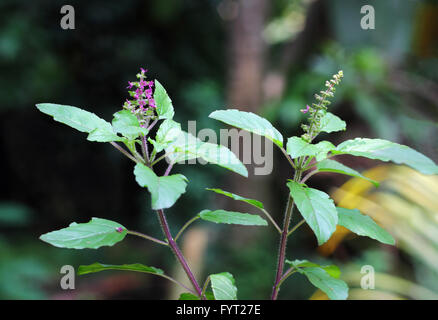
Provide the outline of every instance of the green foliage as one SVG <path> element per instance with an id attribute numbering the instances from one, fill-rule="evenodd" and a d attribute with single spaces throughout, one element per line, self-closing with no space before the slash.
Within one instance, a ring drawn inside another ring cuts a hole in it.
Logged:
<path id="1" fill-rule="evenodd" d="M 211 286 L 213 291 L 214 296 L 216 300 L 237 300 L 237 287 L 235 286 L 235 282 L 234 278 L 231 274 L 227 272 L 215 274 L 210 275 Z"/>
<path id="2" fill-rule="evenodd" d="M 155 80 L 155 87 L 154 98 L 156 105 L 156 111 L 159 118 L 160 119 L 172 119 L 174 116 L 174 109 L 171 100 L 163 86 L 157 81 L 159 80 Z"/>
<path id="3" fill-rule="evenodd" d="M 287 153 L 294 159 L 304 156 L 312 156 L 316 157 L 317 161 L 319 161 L 327 157 L 328 152 L 335 148 L 333 144 L 328 141 L 322 141 L 316 144 L 312 144 L 307 142 L 302 138 L 298 137 L 292 137 L 288 138 L 287 145 Z"/>
<path id="4" fill-rule="evenodd" d="M 263 136 L 272 141 L 281 148 L 283 145 L 283 137 L 279 131 L 267 120 L 253 113 L 249 112 L 240 111 L 235 109 L 229 109 L 227 110 L 219 110 L 215 111 L 209 115 L 209 117 L 215 119 L 244 130 Z"/>
<path id="5" fill-rule="evenodd" d="M 79 131 L 83 132 L 90 133 L 94 130 L 99 128 L 103 130 L 111 130 L 111 124 L 95 115 L 95 114 L 81 109 L 76 107 L 71 106 L 48 103 L 42 103 L 35 106 L 43 113 L 50 115 L 57 121 L 65 124 Z"/>
<path id="6" fill-rule="evenodd" d="M 361 178 L 371 182 L 372 183 L 377 187 L 379 186 L 379 183 L 362 175 L 358 172 L 357 171 L 342 164 L 334 160 L 329 159 L 325 159 L 320 162 L 316 165 L 316 167 L 319 172 L 333 172 L 351 176 Z"/>
<path id="7" fill-rule="evenodd" d="M 152 209 L 158 210 L 171 207 L 186 190 L 187 181 L 186 177 L 180 174 L 176 174 L 168 176 L 159 177 L 148 167 L 140 163 L 135 166 L 134 172 L 135 178 L 138 184 L 142 187 L 147 187 L 151 194 L 152 202 Z"/>
<path id="8" fill-rule="evenodd" d="M 113 127 L 116 132 L 121 134 L 129 140 L 133 140 L 140 136 L 145 136 L 148 132 L 146 128 L 141 128 L 137 117 L 133 113 L 128 110 L 122 110 L 114 114 L 114 118 L 112 122 Z"/>
<path id="9" fill-rule="evenodd" d="M 181 125 L 171 119 L 165 119 L 160 126 L 157 132 L 155 140 L 149 139 L 149 140 L 153 145 L 156 152 L 160 152 L 166 148 L 170 144 L 176 140 L 180 136 L 181 130 Z"/>
<path id="10" fill-rule="evenodd" d="M 232 151 L 224 146 L 203 141 L 181 129 L 181 125 L 173 120 L 174 110 L 171 99 L 162 85 L 155 80 L 155 90 L 152 98 L 152 82 L 145 82 L 145 69 L 138 74 L 139 82 L 130 82 L 139 92 L 130 91 L 131 96 L 137 99 L 124 103 L 124 109 L 115 113 L 111 124 L 92 113 L 75 107 L 52 104 L 37 104 L 37 108 L 42 112 L 52 116 L 55 120 L 87 133 L 89 141 L 109 142 L 131 160 L 135 162 L 134 175 L 137 182 L 141 187 L 147 188 L 151 195 L 151 207 L 158 212 L 162 230 L 166 237 L 164 241 L 127 229 L 118 223 L 94 217 L 89 223 L 72 223 L 66 228 L 44 234 L 39 238 L 57 247 L 80 249 L 111 246 L 120 241 L 129 233 L 170 248 L 178 259 L 193 285 L 193 291 L 167 275 L 160 269 L 139 264 L 108 265 L 99 263 L 80 266 L 77 274 L 85 274 L 108 270 L 122 270 L 148 273 L 163 277 L 179 284 L 191 293 L 182 293 L 179 300 L 197 300 L 202 299 L 237 300 L 237 290 L 233 276 L 227 272 L 209 275 L 202 291 L 176 242 L 180 234 L 194 221 L 198 219 L 221 224 L 233 224 L 249 226 L 266 226 L 268 222 L 258 215 L 224 210 L 204 210 L 187 222 L 176 236 L 172 237 L 163 209 L 171 208 L 186 190 L 188 180 L 181 174 L 169 174 L 174 164 L 199 158 L 247 177 L 249 172 Z M 358 138 L 341 143 L 336 147 L 330 141 L 311 142 L 322 132 L 328 133 L 346 130 L 346 122 L 326 110 L 343 75 L 342 70 L 326 83 L 326 89 L 315 95 L 316 102 L 301 111 L 308 114 L 308 123 L 301 125 L 305 133 L 300 137 L 289 137 L 284 151 L 282 135 L 269 121 L 255 114 L 234 109 L 213 111 L 209 117 L 255 134 L 263 136 L 279 147 L 295 171 L 293 178 L 286 183 L 290 191 L 282 231 L 264 208 L 263 203 L 217 188 L 208 190 L 251 205 L 259 209 L 270 219 L 281 235 L 276 281 L 273 287 L 272 299 L 276 299 L 282 282 L 293 273 L 303 274 L 315 286 L 327 294 L 330 299 L 347 299 L 348 287 L 340 278 L 340 269 L 333 265 L 323 266 L 304 260 L 288 261 L 285 257 L 288 237 L 300 226 L 306 222 L 315 234 L 319 246 L 327 242 L 339 224 L 359 235 L 369 237 L 391 246 L 396 243 L 391 235 L 375 223 L 370 217 L 362 215 L 359 211 L 335 207 L 334 201 L 325 193 L 304 184 L 311 176 L 320 172 L 333 172 L 366 179 L 378 187 L 378 182 L 365 177 L 355 170 L 329 158 L 345 154 L 404 164 L 426 174 L 438 174 L 438 166 L 430 159 L 409 147 L 381 139 Z M 165 158 L 169 161 L 165 174 L 159 177 L 154 170 L 154 165 Z M 293 227 L 289 227 L 294 207 L 298 209 L 304 219 Z M 154 140 L 147 135 L 159 120 L 163 120 L 159 126 Z M 287 272 L 283 270 L 284 262 L 292 266 Z M 212 292 L 205 292 L 210 281 Z M 123 142 L 127 151 L 115 142 Z M 141 92 L 146 85 L 150 89 Z M 141 153 L 136 149 L 141 145 Z M 153 150 L 148 152 L 152 144 Z"/>
<path id="11" fill-rule="evenodd" d="M 329 133 L 339 131 L 345 131 L 346 129 L 346 123 L 338 117 L 330 112 L 326 112 L 322 117 L 320 120 L 320 126 L 319 131 Z"/>
<path id="12" fill-rule="evenodd" d="M 294 200 L 297 207 L 301 214 L 315 234 L 318 241 L 318 245 L 321 245 L 327 241 L 336 229 L 336 226 L 338 222 L 338 217 L 335 205 L 326 193 L 315 189 L 304 186 L 294 181 L 287 182 L 291 195 Z"/>
<path id="13" fill-rule="evenodd" d="M 112 246 L 118 242 L 122 241 L 125 237 L 127 233 L 126 228 L 119 224 L 109 220 L 98 218 L 93 218 L 89 223 L 79 223 L 73 222 L 66 228 L 44 234 L 39 238 L 42 240 L 54 246 L 62 248 L 81 249 L 87 248 L 96 249 L 105 246 Z"/>
<path id="14" fill-rule="evenodd" d="M 200 297 L 197 296 L 191 293 L 182 293 L 179 298 L 178 300 L 201 300 Z M 207 300 L 215 300 L 214 294 L 211 292 L 206 292 L 205 295 Z"/>
<path id="15" fill-rule="evenodd" d="M 91 273 L 94 273 L 106 270 L 113 270 L 132 271 L 153 274 L 160 275 L 164 274 L 163 270 L 153 267 L 146 266 L 138 263 L 134 264 L 112 265 L 98 263 L 94 263 L 90 265 L 83 265 L 79 266 L 77 273 L 79 275 L 83 275 Z"/>
<path id="16" fill-rule="evenodd" d="M 345 141 L 337 146 L 336 150 L 331 151 L 334 154 L 347 154 L 385 161 L 391 161 L 400 164 L 405 164 L 422 173 L 427 174 L 438 174 L 438 166 L 430 159 L 417 151 L 416 151 L 409 147 L 388 141 L 380 139 L 356 138 L 356 139 Z"/>
<path id="17" fill-rule="evenodd" d="M 202 141 L 189 133 L 181 131 L 177 139 L 166 148 L 166 156 L 173 162 L 179 162 L 197 158 L 201 158 L 210 163 L 215 164 L 235 172 L 243 176 L 247 177 L 248 173 L 246 168 L 240 161 L 233 152 L 224 146 Z"/>
<path id="18" fill-rule="evenodd" d="M 290 264 L 294 267 L 296 271 L 306 276 L 309 281 L 316 287 L 322 290 L 330 299 L 335 300 L 345 300 L 348 296 L 348 287 L 346 283 L 338 278 L 340 273 L 338 268 L 334 266 L 328 266 L 322 267 L 314 263 L 310 263 L 306 260 L 300 260 L 290 261 L 286 260 L 286 262 Z"/>
<path id="19" fill-rule="evenodd" d="M 252 226 L 268 226 L 267 221 L 259 216 L 245 213 L 235 212 L 223 210 L 204 210 L 199 213 L 199 217 L 204 220 L 216 223 L 231 224 L 245 225 Z"/>
<path id="20" fill-rule="evenodd" d="M 221 189 L 215 188 L 207 188 L 206 190 L 212 191 L 216 193 L 224 195 L 233 199 L 236 200 L 245 202 L 260 209 L 262 209 L 264 208 L 263 204 L 259 201 L 258 200 L 250 199 L 240 196 L 230 192 L 225 191 Z"/>
<path id="21" fill-rule="evenodd" d="M 337 207 L 338 214 L 339 220 L 338 224 L 346 228 L 359 235 L 363 236 L 367 236 L 371 238 L 386 244 L 392 245 L 396 244 L 394 238 L 385 230 L 378 225 L 368 216 L 362 215 L 359 210 L 355 209 L 354 210 Z"/>

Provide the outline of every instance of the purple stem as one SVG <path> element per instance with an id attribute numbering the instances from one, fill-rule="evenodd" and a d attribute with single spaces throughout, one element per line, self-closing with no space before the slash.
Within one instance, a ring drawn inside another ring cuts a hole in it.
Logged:
<path id="1" fill-rule="evenodd" d="M 202 294 L 202 290 L 196 280 L 181 251 L 171 235 L 169 227 L 163 210 L 157 210 L 161 226 L 166 237 L 169 245 L 175 255 L 183 268 L 191 282 L 199 297 L 204 300 L 204 298 Z"/>
<path id="2" fill-rule="evenodd" d="M 276 277 L 274 284 L 273 289 L 271 300 L 276 300 L 278 295 L 279 289 L 279 284 L 281 280 L 283 273 L 285 259 L 287 239 L 288 237 L 288 231 L 293 210 L 294 202 L 288 194 L 288 199 L 286 212 L 284 221 L 283 228 L 281 235 L 278 259 Z"/>
<path id="3" fill-rule="evenodd" d="M 192 284 L 199 297 L 203 300 L 205 299 L 202 293 L 202 290 L 199 285 L 193 274 L 184 257 L 181 251 L 172 236 L 163 210 L 157 210 L 159 217 L 160 222 L 163 231 L 167 239 L 169 245 L 171 249 L 177 258 Z M 164 175 L 164 176 L 168 176 L 173 166 L 173 163 L 170 163 Z"/>

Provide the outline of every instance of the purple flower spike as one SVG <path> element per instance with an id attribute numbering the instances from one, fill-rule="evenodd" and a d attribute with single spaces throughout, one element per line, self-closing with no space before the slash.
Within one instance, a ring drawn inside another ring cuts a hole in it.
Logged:
<path id="1" fill-rule="evenodd" d="M 123 229 L 122 227 L 118 227 L 117 229 L 116 227 L 116 231 L 120 233 L 124 230 Z"/>
<path id="2" fill-rule="evenodd" d="M 141 79 L 139 83 L 139 86 L 142 90 L 147 84 L 147 82 L 142 79 Z"/>
<path id="3" fill-rule="evenodd" d="M 306 109 L 301 109 L 300 111 L 305 114 L 306 113 L 310 110 L 310 106 L 308 105 L 306 105 Z"/>

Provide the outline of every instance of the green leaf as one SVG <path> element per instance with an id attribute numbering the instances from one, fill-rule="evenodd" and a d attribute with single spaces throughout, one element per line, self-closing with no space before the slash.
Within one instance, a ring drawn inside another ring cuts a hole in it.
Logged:
<path id="1" fill-rule="evenodd" d="M 127 233 L 126 228 L 115 222 L 109 220 L 98 218 L 92 218 L 92 220 L 87 223 L 72 223 L 66 228 L 44 234 L 39 238 L 42 240 L 54 246 L 64 248 L 80 249 L 89 248 L 96 249 L 102 246 L 111 246 L 120 241 L 123 240 Z M 119 227 L 121 231 L 118 231 Z"/>
<path id="2" fill-rule="evenodd" d="M 221 189 L 215 188 L 206 188 L 206 190 L 212 191 L 216 193 L 224 195 L 231 198 L 235 200 L 242 201 L 247 203 L 258 208 L 263 209 L 264 207 L 262 203 L 260 201 L 243 197 L 230 192 L 225 191 Z"/>
<path id="3" fill-rule="evenodd" d="M 255 226 L 268 226 L 267 221 L 262 218 L 258 215 L 254 215 L 245 213 L 235 212 L 223 210 L 204 210 L 199 213 L 200 218 L 204 220 L 216 223 L 233 224 Z"/>
<path id="4" fill-rule="evenodd" d="M 94 273 L 106 270 L 116 270 L 131 271 L 140 272 L 159 275 L 163 275 L 165 273 L 161 269 L 153 267 L 146 266 L 138 263 L 134 264 L 112 265 L 103 264 L 99 263 L 94 263 L 90 265 L 83 265 L 79 266 L 78 271 L 78 275 L 82 275 L 92 273 Z"/>
<path id="5" fill-rule="evenodd" d="M 42 103 L 35 106 L 42 112 L 49 115 L 53 116 L 54 120 L 65 124 L 73 128 L 82 132 L 90 133 L 94 130 L 98 128 L 112 130 L 111 124 L 95 115 L 95 114 L 76 107 L 71 106 L 48 103 Z"/>
<path id="6" fill-rule="evenodd" d="M 118 141 L 125 142 L 127 138 L 121 137 L 120 137 L 114 132 L 112 128 L 98 128 L 89 133 L 87 140 L 95 142 L 113 142 Z"/>
<path id="7" fill-rule="evenodd" d="M 330 112 L 326 112 L 324 116 L 321 118 L 320 123 L 320 131 L 329 133 L 339 131 L 345 131 L 346 129 L 346 123 L 338 117 Z"/>
<path id="8" fill-rule="evenodd" d="M 201 141 L 201 140 L 187 132 L 181 131 L 177 139 L 166 148 L 166 156 L 173 162 L 180 162 L 192 159 L 201 158 L 208 162 L 215 164 L 235 172 L 243 176 L 247 177 L 248 173 L 246 168 L 233 152 L 224 146 Z"/>
<path id="9" fill-rule="evenodd" d="M 348 295 L 348 288 L 347 284 L 343 281 L 334 277 L 327 271 L 327 267 L 322 267 L 312 263 L 310 263 L 305 260 L 303 265 L 303 260 L 296 260 L 292 262 L 291 261 L 287 261 L 294 266 L 298 272 L 306 276 L 311 283 L 316 287 L 322 290 L 330 299 L 335 300 L 343 300 L 347 299 Z"/>
<path id="10" fill-rule="evenodd" d="M 385 161 L 391 161 L 400 164 L 404 164 L 424 174 L 438 174 L 438 166 L 430 159 L 424 155 L 407 146 L 380 139 L 357 138 L 355 139 L 346 141 L 337 146 L 336 150 L 333 150 L 332 153 L 337 154 L 347 154 Z"/>
<path id="11" fill-rule="evenodd" d="M 326 157 L 328 152 L 334 149 L 336 147 L 328 141 L 322 141 L 316 144 L 311 144 L 299 137 L 293 136 L 295 137 L 288 138 L 287 145 L 287 153 L 294 159 L 303 156 L 316 156 L 318 162 Z"/>
<path id="12" fill-rule="evenodd" d="M 145 136 L 149 131 L 145 128 L 140 127 L 140 124 L 137 117 L 133 113 L 128 110 L 122 110 L 115 113 L 112 123 L 113 127 L 115 131 L 121 134 L 130 140 L 134 140 L 139 136 Z"/>
<path id="13" fill-rule="evenodd" d="M 156 106 L 156 111 L 159 117 L 159 119 L 172 119 L 174 115 L 174 109 L 171 100 L 163 86 L 157 81 L 159 80 L 155 80 L 155 87 L 154 98 Z"/>
<path id="14" fill-rule="evenodd" d="M 226 110 L 218 110 L 211 113 L 209 117 L 223 122 L 241 129 L 263 136 L 272 141 L 280 147 L 284 146 L 283 145 L 283 137 L 279 131 L 267 120 L 253 113 L 249 112 L 240 111 L 235 109 L 230 109 Z"/>
<path id="15" fill-rule="evenodd" d="M 395 241 L 393 237 L 385 230 L 378 225 L 368 216 L 361 214 L 358 209 L 349 209 L 337 207 L 338 215 L 339 219 L 338 224 L 346 228 L 359 235 L 369 237 L 385 244 L 394 245 Z"/>
<path id="16" fill-rule="evenodd" d="M 214 296 L 216 300 L 237 300 L 237 290 L 233 276 L 227 272 L 215 274 L 210 275 L 211 286 L 213 291 Z"/>
<path id="17" fill-rule="evenodd" d="M 327 241 L 335 230 L 338 220 L 337 211 L 332 199 L 325 193 L 316 189 L 306 187 L 294 181 L 290 181 L 287 185 L 290 189 L 290 193 L 298 209 L 307 223 L 316 235 L 318 241 L 318 245 L 321 245 Z"/>
<path id="18" fill-rule="evenodd" d="M 180 136 L 181 132 L 181 125 L 171 119 L 166 119 L 160 126 L 157 132 L 155 141 L 151 139 L 149 141 L 154 145 L 156 152 L 160 152 L 165 149 L 168 145 L 176 140 Z"/>
<path id="19" fill-rule="evenodd" d="M 292 137 L 288 138 L 286 148 L 287 153 L 294 159 L 299 157 L 302 156 L 312 156 L 316 155 L 317 151 L 318 151 L 315 145 L 309 143 L 302 139 L 302 138 L 294 136 L 295 137 Z"/>
<path id="20" fill-rule="evenodd" d="M 286 263 L 291 265 L 297 268 L 316 267 L 319 267 L 323 269 L 331 276 L 335 278 L 339 278 L 341 274 L 340 268 L 335 265 L 329 265 L 321 266 L 315 263 L 311 262 L 307 260 L 297 260 L 293 261 L 285 260 Z"/>
<path id="21" fill-rule="evenodd" d="M 199 300 L 201 299 L 197 296 L 191 293 L 182 293 L 179 298 L 178 300 Z"/>
<path id="22" fill-rule="evenodd" d="M 199 300 L 201 299 L 197 296 L 191 293 L 182 293 L 179 298 L 178 300 Z M 215 300 L 214 296 L 212 292 L 206 292 L 205 295 L 208 301 L 209 300 Z"/>
<path id="23" fill-rule="evenodd" d="M 152 208 L 155 210 L 167 208 L 171 207 L 186 190 L 187 181 L 186 177 L 180 174 L 174 174 L 174 175 L 158 177 L 150 168 L 140 163 L 135 166 L 134 173 L 137 183 L 142 187 L 147 187 L 151 194 L 152 202 Z"/>
<path id="24" fill-rule="evenodd" d="M 379 183 L 376 181 L 368 178 L 364 176 L 355 170 L 344 165 L 334 160 L 328 159 L 326 159 L 318 163 L 316 167 L 319 172 L 333 172 L 347 175 L 364 179 L 372 183 L 377 187 L 379 186 Z"/>

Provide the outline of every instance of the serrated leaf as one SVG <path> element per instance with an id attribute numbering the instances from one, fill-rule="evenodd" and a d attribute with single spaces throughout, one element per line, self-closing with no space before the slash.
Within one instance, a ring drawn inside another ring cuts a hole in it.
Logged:
<path id="1" fill-rule="evenodd" d="M 143 187 L 147 187 L 151 194 L 152 208 L 155 210 L 168 208 L 172 206 L 186 190 L 187 181 L 186 177 L 180 174 L 174 174 L 174 175 L 158 177 L 150 168 L 138 162 L 134 169 L 134 174 L 138 184 Z"/>
<path id="2" fill-rule="evenodd" d="M 302 261 L 298 260 L 292 261 L 294 262 L 289 261 L 297 270 L 300 273 L 306 276 L 311 283 L 316 287 L 322 290 L 330 299 L 335 300 L 343 300 L 347 299 L 348 295 L 348 287 L 345 282 L 330 275 L 330 273 L 322 267 L 312 263 L 308 266 L 305 265 L 299 266 Z"/>
<path id="3" fill-rule="evenodd" d="M 322 141 L 316 144 L 311 144 L 299 137 L 293 136 L 295 137 L 288 138 L 287 145 L 287 153 L 294 159 L 303 156 L 315 156 L 318 162 L 319 161 L 327 157 L 327 153 L 336 147 L 328 141 Z"/>
<path id="4" fill-rule="evenodd" d="M 171 100 L 163 86 L 157 81 L 159 80 L 155 80 L 155 86 L 154 99 L 156 106 L 156 111 L 159 117 L 159 119 L 172 119 L 174 115 L 174 109 Z"/>
<path id="5" fill-rule="evenodd" d="M 250 214 L 237 212 L 222 210 L 204 210 L 199 213 L 200 218 L 204 220 L 216 223 L 233 224 L 253 226 L 266 226 L 268 225 L 267 221 L 262 218 L 258 215 L 254 215 Z"/>
<path id="6" fill-rule="evenodd" d="M 92 131 L 91 131 L 87 137 L 87 140 L 95 142 L 114 142 L 118 141 L 125 142 L 126 138 L 118 136 L 112 129 L 113 128 L 98 128 Z"/>
<path id="7" fill-rule="evenodd" d="M 146 128 L 141 127 L 137 117 L 133 113 L 128 110 L 122 110 L 115 113 L 112 123 L 114 130 L 130 140 L 133 140 L 140 136 L 144 136 L 147 135 L 148 131 Z"/>
<path id="8" fill-rule="evenodd" d="M 424 155 L 407 146 L 380 139 L 356 138 L 356 139 L 344 141 L 344 142 L 337 146 L 336 150 L 331 151 L 334 154 L 347 154 L 385 161 L 391 161 L 400 164 L 404 164 L 424 174 L 438 174 L 438 166 L 430 159 Z"/>
<path id="9" fill-rule="evenodd" d="M 123 240 L 127 233 L 127 229 L 118 223 L 109 220 L 98 218 L 92 218 L 92 220 L 87 223 L 72 223 L 66 228 L 44 234 L 39 238 L 42 240 L 54 246 L 64 248 L 80 249 L 89 248 L 96 249 L 102 246 L 111 246 L 120 241 Z"/>
<path id="10" fill-rule="evenodd" d="M 112 265 L 98 263 L 94 263 L 90 265 L 83 265 L 79 266 L 77 274 L 79 275 L 83 275 L 91 273 L 94 273 L 107 270 L 114 270 L 131 271 L 140 272 L 159 275 L 163 275 L 165 273 L 161 269 L 153 267 L 143 265 L 138 263 L 134 264 Z"/>
<path id="11" fill-rule="evenodd" d="M 283 146 L 283 137 L 279 131 L 267 120 L 253 113 L 249 112 L 240 111 L 236 109 L 229 109 L 227 110 L 218 110 L 211 113 L 209 117 L 241 129 L 263 136 L 272 141 L 276 144 L 281 147 Z"/>
<path id="12" fill-rule="evenodd" d="M 349 209 L 337 207 L 338 215 L 339 219 L 338 224 L 361 236 L 366 236 L 386 244 L 393 245 L 395 244 L 395 240 L 388 232 L 378 225 L 368 216 L 361 214 L 358 209 Z"/>
<path id="13" fill-rule="evenodd" d="M 166 148 L 166 156 L 173 162 L 181 162 L 192 159 L 201 158 L 210 163 L 215 164 L 235 172 L 243 176 L 247 177 L 248 173 L 246 168 L 233 152 L 224 146 L 201 141 L 201 140 L 187 132 L 181 131 L 177 139 Z"/>
<path id="14" fill-rule="evenodd" d="M 230 192 L 228 192 L 218 188 L 206 188 L 206 190 L 212 191 L 216 193 L 224 195 L 231 198 L 235 200 L 242 201 L 247 203 L 258 208 L 263 209 L 264 207 L 262 203 L 260 201 L 243 197 Z"/>
<path id="15" fill-rule="evenodd" d="M 215 274 L 210 275 L 211 286 L 213 291 L 214 296 L 216 300 L 237 300 L 237 290 L 233 276 L 227 272 Z"/>
<path id="16" fill-rule="evenodd" d="M 65 124 L 73 128 L 82 132 L 90 133 L 94 130 L 98 128 L 112 130 L 111 124 L 108 122 L 100 118 L 95 114 L 73 106 L 55 104 L 51 103 L 42 103 L 35 106 L 42 112 L 49 115 L 53 116 L 54 120 Z"/>
<path id="17" fill-rule="evenodd" d="M 345 131 L 346 129 L 346 123 L 338 117 L 330 112 L 326 112 L 324 116 L 321 118 L 320 123 L 320 131 L 329 133 L 339 131 Z"/>
<path id="18" fill-rule="evenodd" d="M 307 223 L 316 235 L 318 241 L 318 245 L 321 245 L 327 241 L 335 230 L 338 222 L 337 210 L 332 199 L 325 193 L 316 189 L 306 187 L 294 181 L 286 183 L 290 190 L 290 193 L 298 209 Z"/>
<path id="19" fill-rule="evenodd" d="M 149 141 L 154 145 L 156 152 L 160 152 L 165 149 L 168 145 L 176 140 L 180 136 L 181 132 L 181 125 L 171 119 L 165 119 L 160 126 L 157 132 L 155 140 L 150 139 Z"/>
<path id="20" fill-rule="evenodd" d="M 372 183 L 377 187 L 379 186 L 379 183 L 376 181 L 368 178 L 364 176 L 355 170 L 344 165 L 334 160 L 328 159 L 326 159 L 318 163 L 316 167 L 319 172 L 331 172 L 343 174 L 347 175 L 364 179 Z"/>

